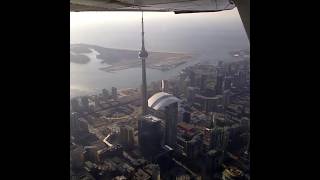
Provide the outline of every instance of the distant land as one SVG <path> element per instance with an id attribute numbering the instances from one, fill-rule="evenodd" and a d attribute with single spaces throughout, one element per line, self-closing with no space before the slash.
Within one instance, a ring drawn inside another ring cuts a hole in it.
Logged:
<path id="1" fill-rule="evenodd" d="M 81 64 L 85 64 L 89 62 L 90 60 L 90 58 L 88 56 L 80 54 L 74 54 L 70 53 L 70 62 L 75 63 Z"/>
<path id="2" fill-rule="evenodd" d="M 141 67 L 141 62 L 138 57 L 138 51 L 136 50 L 117 49 L 101 47 L 101 46 L 85 44 L 70 44 L 70 62 L 72 63 L 85 64 L 90 62 L 90 58 L 85 54 L 91 53 L 91 49 L 93 49 L 99 53 L 97 56 L 98 59 L 101 59 L 101 65 L 106 64 L 110 66 L 105 67 L 101 67 L 100 70 L 106 71 L 111 72 L 109 71 L 114 71 L 136 67 Z M 146 64 L 147 67 L 164 71 L 169 70 L 192 60 L 192 55 L 185 53 L 160 52 L 148 52 L 149 54 Z"/>

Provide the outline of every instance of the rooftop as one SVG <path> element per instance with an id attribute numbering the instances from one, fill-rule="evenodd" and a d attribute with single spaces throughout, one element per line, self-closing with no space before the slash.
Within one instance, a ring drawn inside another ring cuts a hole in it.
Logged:
<path id="1" fill-rule="evenodd" d="M 136 180 L 148 180 L 150 177 L 147 173 L 140 169 L 135 173 L 134 178 Z"/>
<path id="2" fill-rule="evenodd" d="M 143 115 L 144 119 L 146 119 L 153 122 L 161 121 L 161 119 L 157 117 L 150 114 L 148 114 L 144 116 Z"/>
<path id="3" fill-rule="evenodd" d="M 230 167 L 226 169 L 225 170 L 223 173 L 224 176 L 231 177 L 238 177 L 243 176 L 243 172 L 235 167 Z"/>

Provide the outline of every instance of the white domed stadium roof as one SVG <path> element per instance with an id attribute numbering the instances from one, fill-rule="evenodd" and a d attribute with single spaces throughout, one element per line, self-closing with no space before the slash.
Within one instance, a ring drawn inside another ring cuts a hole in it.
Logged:
<path id="1" fill-rule="evenodd" d="M 180 99 L 176 97 L 171 94 L 169 94 L 164 92 L 160 92 L 155 94 L 148 99 L 148 106 L 156 110 L 164 110 L 165 107 L 173 103 L 178 102 L 178 103 L 182 101 Z"/>

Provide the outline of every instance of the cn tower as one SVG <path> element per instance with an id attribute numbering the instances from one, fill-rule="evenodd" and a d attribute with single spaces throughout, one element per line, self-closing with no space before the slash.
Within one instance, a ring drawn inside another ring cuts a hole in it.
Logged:
<path id="1" fill-rule="evenodd" d="M 139 58 L 141 59 L 142 63 L 142 85 L 141 89 L 142 95 L 142 115 L 146 115 L 147 109 L 147 90 L 146 73 L 146 68 L 145 61 L 148 56 L 148 52 L 145 50 L 144 37 L 144 27 L 143 14 L 143 10 L 142 13 L 142 17 L 141 21 L 142 29 L 141 35 L 142 37 L 142 45 L 141 49 L 139 53 Z"/>

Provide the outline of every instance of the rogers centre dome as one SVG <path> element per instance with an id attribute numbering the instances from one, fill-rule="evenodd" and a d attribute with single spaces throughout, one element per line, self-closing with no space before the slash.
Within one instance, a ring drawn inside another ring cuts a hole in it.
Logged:
<path id="1" fill-rule="evenodd" d="M 165 108 L 167 106 L 173 103 L 178 102 L 179 105 L 181 101 L 180 99 L 176 97 L 171 94 L 170 94 L 163 92 L 159 92 L 155 94 L 148 99 L 148 105 L 151 109 L 152 108 L 156 110 L 161 110 L 162 112 Z"/>

